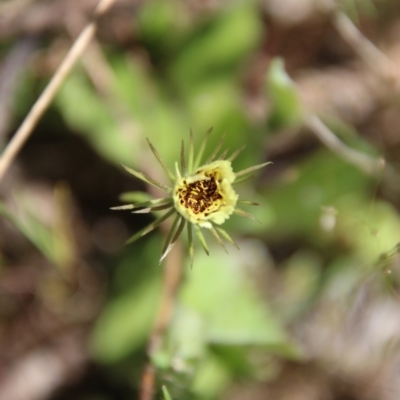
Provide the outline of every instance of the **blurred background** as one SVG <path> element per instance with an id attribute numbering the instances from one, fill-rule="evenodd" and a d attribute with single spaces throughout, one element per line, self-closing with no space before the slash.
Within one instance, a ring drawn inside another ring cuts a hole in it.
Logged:
<path id="1" fill-rule="evenodd" d="M 194 268 L 190 271 L 186 241 L 176 250 L 184 270 L 169 323 L 150 362 L 156 372 L 155 399 L 162 399 L 161 386 L 165 384 L 174 400 L 398 400 L 400 396 L 400 317 L 399 294 L 400 264 L 400 130 L 399 85 L 386 83 L 369 62 L 362 61 L 334 20 L 338 12 L 346 13 L 363 34 L 388 57 L 394 69 L 400 72 L 400 3 L 396 0 L 342 0 L 336 10 L 330 1 L 304 0 L 148 0 L 119 0 L 100 22 L 96 39 L 85 52 L 0 185 L 0 400 L 116 400 L 139 399 L 143 371 L 148 361 L 146 348 L 161 302 L 166 266 L 158 263 L 164 235 L 159 230 L 126 247 L 124 241 L 155 218 L 108 209 L 121 203 L 121 193 L 147 191 L 146 185 L 123 172 L 120 162 L 167 183 L 145 140 L 147 136 L 171 168 L 179 157 L 181 139 L 187 140 L 192 127 L 198 147 L 208 127 L 214 127 L 208 152 L 226 131 L 225 147 L 232 151 L 244 144 L 248 145 L 233 164 L 235 171 L 266 161 L 273 161 L 253 179 L 236 187 L 243 198 L 257 201 L 262 207 L 249 209 L 262 224 L 235 216 L 224 225 L 242 249 L 229 248 L 229 256 L 208 237 L 211 255 L 207 257 L 196 242 Z M 1 0 L 0 5 L 0 145 L 3 149 L 91 16 L 96 0 Z M 306 111 L 317 114 L 345 145 L 372 159 L 384 159 L 387 167 L 369 174 L 324 145 L 303 122 Z"/>

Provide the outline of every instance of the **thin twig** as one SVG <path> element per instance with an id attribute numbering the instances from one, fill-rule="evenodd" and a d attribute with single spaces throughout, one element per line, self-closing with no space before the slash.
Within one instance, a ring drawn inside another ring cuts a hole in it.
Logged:
<path id="1" fill-rule="evenodd" d="M 347 15 L 340 11 L 333 12 L 333 22 L 337 30 L 344 40 L 350 45 L 353 50 L 369 68 L 392 87 L 399 91 L 400 77 L 396 66 L 390 59 L 362 34 Z M 342 158 L 356 166 L 369 175 L 376 175 L 382 172 L 385 166 L 385 162 L 382 158 L 376 159 L 348 147 L 314 114 L 310 114 L 305 118 L 305 123 L 324 144 Z"/>
<path id="2" fill-rule="evenodd" d="M 96 31 L 96 25 L 97 19 L 107 11 L 113 4 L 116 0 L 100 0 L 94 12 L 94 20 L 87 25 L 74 43 L 61 64 L 42 93 L 33 106 L 23 122 L 13 137 L 8 144 L 0 158 L 0 181 L 22 147 L 31 134 L 40 119 L 49 106 L 60 87 L 74 66 L 79 57 L 80 57 L 94 36 Z"/>
<path id="3" fill-rule="evenodd" d="M 309 114 L 305 119 L 305 123 L 321 141 L 325 145 L 340 157 L 345 160 L 354 165 L 364 172 L 370 175 L 377 175 L 382 171 L 385 165 L 385 161 L 381 158 L 377 159 L 348 147 L 314 114 Z"/>
<path id="4" fill-rule="evenodd" d="M 391 86 L 395 85 L 397 90 L 399 89 L 400 77 L 396 64 L 363 35 L 347 15 L 340 11 L 338 11 L 332 15 L 334 15 L 333 20 L 334 25 L 341 36 L 350 46 L 353 50 L 368 67 L 387 82 Z"/>
<path id="5" fill-rule="evenodd" d="M 353 49 L 358 56 L 376 73 L 387 82 L 392 84 L 398 82 L 398 76 L 395 64 L 363 35 L 346 15 L 340 11 L 333 12 L 333 22 L 336 28 L 343 38 Z M 385 160 L 382 158 L 374 158 L 349 147 L 344 143 L 314 114 L 310 112 L 304 117 L 304 123 L 319 139 L 326 146 L 340 157 L 358 168 L 369 175 L 377 175 L 381 173 L 385 167 Z"/>
<path id="6" fill-rule="evenodd" d="M 182 247 L 179 240 L 173 248 L 166 260 L 164 274 L 163 289 L 161 297 L 161 303 L 151 335 L 148 343 L 147 352 L 149 360 L 145 366 L 142 376 L 141 383 L 140 400 L 152 400 L 154 396 L 155 392 L 156 371 L 151 362 L 151 357 L 160 350 L 162 345 L 164 335 L 170 321 L 174 308 L 177 292 L 181 281 L 183 262 Z"/>
<path id="7" fill-rule="evenodd" d="M 174 309 L 176 297 L 180 286 L 183 269 L 183 263 L 184 261 L 182 249 L 182 244 L 179 239 L 170 252 L 165 261 L 162 290 L 159 309 L 155 319 L 154 325 L 148 340 L 147 350 L 148 360 L 143 370 L 140 385 L 140 393 L 139 400 L 151 400 L 154 398 L 156 381 L 156 369 L 152 363 L 152 357 L 161 349 L 165 333 L 168 326 Z M 146 156 L 140 162 L 141 168 L 153 176 L 156 175 L 157 165 L 155 158 Z M 160 227 L 164 236 L 167 236 L 173 222 L 166 220 Z M 147 185 L 147 190 L 153 197 L 159 197 L 158 189 L 151 185 Z"/>
<path id="8" fill-rule="evenodd" d="M 114 73 L 111 68 L 104 55 L 97 38 L 94 38 L 91 43 L 89 48 L 82 54 L 81 61 L 89 78 L 97 90 L 98 93 L 106 99 L 111 98 L 110 103 L 116 100 L 116 97 L 114 92 L 115 84 Z M 73 39 L 76 39 L 79 35 L 84 27 L 88 24 L 87 18 L 80 13 L 72 14 L 70 18 L 66 19 L 66 28 Z"/>

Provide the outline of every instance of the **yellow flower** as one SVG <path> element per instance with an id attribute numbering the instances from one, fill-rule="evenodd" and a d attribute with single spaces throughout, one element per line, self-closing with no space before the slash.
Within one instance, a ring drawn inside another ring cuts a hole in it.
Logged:
<path id="1" fill-rule="evenodd" d="M 179 174 L 179 169 L 177 169 L 177 177 L 173 193 L 174 204 L 177 211 L 189 222 L 205 228 L 211 228 L 213 223 L 220 225 L 233 214 L 238 198 L 238 196 L 233 189 L 232 184 L 236 177 L 232 169 L 230 161 L 224 160 L 217 160 L 196 170 L 194 175 L 182 178 Z"/>
<path id="2" fill-rule="evenodd" d="M 175 175 L 166 165 L 152 144 L 147 140 L 151 150 L 173 183 L 172 187 L 164 185 L 144 174 L 123 166 L 126 171 L 147 183 L 162 189 L 168 193 L 169 197 L 132 204 L 128 204 L 111 208 L 115 210 L 130 210 L 134 213 L 147 213 L 162 210 L 170 210 L 130 238 L 127 243 L 131 243 L 153 230 L 169 217 L 175 214 L 175 219 L 169 232 L 161 255 L 160 262 L 164 259 L 178 239 L 187 223 L 188 240 L 191 265 L 193 264 L 194 252 L 192 229 L 194 229 L 205 252 L 209 254 L 206 242 L 202 233 L 201 228 L 209 229 L 217 241 L 226 251 L 221 236 L 238 248 L 236 244 L 226 231 L 219 226 L 223 223 L 233 214 L 254 219 L 252 215 L 238 208 L 236 204 L 258 205 L 253 202 L 241 200 L 233 188 L 235 184 L 242 182 L 255 174 L 257 170 L 270 163 L 260 164 L 235 173 L 233 171 L 231 163 L 240 153 L 244 147 L 242 147 L 226 158 L 227 150 L 217 157 L 225 137 L 223 136 L 216 148 L 206 161 L 204 165 L 200 166 L 209 136 L 212 128 L 206 134 L 195 160 L 194 157 L 193 134 L 190 134 L 188 158 L 185 154 L 184 142 L 182 140 L 181 153 L 181 167 L 175 162 Z"/>

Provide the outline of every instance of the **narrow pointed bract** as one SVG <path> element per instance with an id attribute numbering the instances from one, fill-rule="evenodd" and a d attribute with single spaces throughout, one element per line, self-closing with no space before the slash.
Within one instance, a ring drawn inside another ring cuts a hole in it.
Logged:
<path id="1" fill-rule="evenodd" d="M 174 221 L 169 231 L 164 245 L 159 263 L 161 263 L 163 259 L 167 256 L 172 247 L 172 242 L 176 228 L 177 225 L 179 221 L 179 220 L 183 218 L 181 216 L 177 214 L 175 217 Z"/>
<path id="2" fill-rule="evenodd" d="M 164 210 L 172 207 L 174 205 L 170 204 L 164 204 L 166 205 L 162 205 L 150 207 L 140 209 L 132 211 L 132 213 L 139 214 L 143 214 L 156 211 Z"/>
<path id="3" fill-rule="evenodd" d="M 125 166 L 122 167 L 132 175 L 148 184 L 161 189 L 169 193 L 169 197 L 112 207 L 113 210 L 128 210 L 136 214 L 142 214 L 167 210 L 165 214 L 156 218 L 153 222 L 130 238 L 126 243 L 131 243 L 154 230 L 169 217 L 175 215 L 174 220 L 166 237 L 159 262 L 161 263 L 167 256 L 179 238 L 187 223 L 187 230 L 190 264 L 192 268 L 194 260 L 194 250 L 193 229 L 195 229 L 196 235 L 206 254 L 209 255 L 208 247 L 201 228 L 208 230 L 219 245 L 227 252 L 223 239 L 238 249 L 239 247 L 230 235 L 220 227 L 232 214 L 258 221 L 254 216 L 238 208 L 237 204 L 256 206 L 258 203 L 246 200 L 240 200 L 233 186 L 250 178 L 270 162 L 253 166 L 234 173 L 231 163 L 244 149 L 245 145 L 235 151 L 227 158 L 228 149 L 220 153 L 226 135 L 224 134 L 213 151 L 208 157 L 206 162 L 202 164 L 203 157 L 212 127 L 206 133 L 195 158 L 193 133 L 190 131 L 188 150 L 186 155 L 184 140 L 181 144 L 180 163 L 175 162 L 175 174 L 167 166 L 149 139 L 147 141 L 151 151 L 173 184 L 172 188 L 155 180 L 143 173 Z"/>
<path id="4" fill-rule="evenodd" d="M 209 253 L 209 252 L 207 244 L 203 235 L 200 228 L 199 227 L 195 225 L 196 234 L 203 248 L 208 257 Z"/>
<path id="5" fill-rule="evenodd" d="M 221 138 L 216 147 L 212 153 L 208 158 L 206 161 L 206 164 L 208 164 L 212 162 L 215 158 L 217 154 L 221 148 L 225 140 L 226 134 L 226 132 L 225 131 Z"/>
<path id="6" fill-rule="evenodd" d="M 164 162 L 163 160 L 157 151 L 148 138 L 146 138 L 148 144 L 150 148 L 157 160 L 160 164 L 172 182 L 174 182 L 175 178 L 172 172 L 171 171 Z"/>
<path id="7" fill-rule="evenodd" d="M 219 227 L 217 227 L 216 230 L 230 243 L 239 250 L 239 246 L 236 243 L 227 232 L 223 229 Z"/>
<path id="8" fill-rule="evenodd" d="M 170 204 L 172 207 L 173 203 L 173 202 L 171 198 L 161 198 L 159 199 L 142 202 L 131 204 L 127 204 L 120 206 L 112 207 L 109 209 L 116 210 L 130 210 L 142 208 L 152 208 L 161 205 L 165 205 Z"/>
<path id="9" fill-rule="evenodd" d="M 126 244 L 128 244 L 132 243 L 141 237 L 149 233 L 157 227 L 175 212 L 175 210 L 170 210 L 165 214 L 137 233 L 127 240 Z"/>
<path id="10" fill-rule="evenodd" d="M 217 241 L 218 244 L 222 247 L 226 254 L 227 253 L 228 255 L 228 252 L 222 240 L 218 234 L 218 233 L 214 227 L 211 227 L 210 229 L 213 235 Z"/>
<path id="11" fill-rule="evenodd" d="M 191 129 L 190 128 L 189 144 L 188 163 L 188 169 L 189 173 L 192 173 L 193 169 L 194 157 L 194 142 L 193 133 Z"/>
<path id="12" fill-rule="evenodd" d="M 217 159 L 219 160 L 223 160 L 225 159 L 227 154 L 229 150 L 230 149 L 227 149 L 222 153 L 221 154 Z"/>
<path id="13" fill-rule="evenodd" d="M 139 179 L 145 182 L 161 189 L 169 193 L 173 190 L 169 187 L 155 180 L 143 173 L 134 170 L 126 166 L 122 165 L 123 168 L 129 173 L 133 175 Z"/>
<path id="14" fill-rule="evenodd" d="M 213 129 L 213 127 L 209 128 L 205 135 L 204 139 L 201 144 L 199 151 L 199 152 L 197 155 L 194 166 L 194 169 L 197 169 L 199 166 L 201 162 L 209 137 Z"/>
<path id="15" fill-rule="evenodd" d="M 271 162 L 268 162 L 247 168 L 236 173 L 236 177 L 238 178 L 249 173 L 251 173 L 254 171 L 256 171 L 269 164 L 271 164 Z"/>
<path id="16" fill-rule="evenodd" d="M 185 155 L 184 142 L 182 139 L 181 146 L 181 168 L 182 174 L 185 178 L 187 175 L 187 169 Z"/>
<path id="17" fill-rule="evenodd" d="M 251 214 L 242 210 L 237 208 L 234 212 L 236 215 L 251 219 L 252 220 L 257 222 L 261 224 L 262 223 L 258 220 Z"/>
<path id="18" fill-rule="evenodd" d="M 238 204 L 248 205 L 255 206 L 262 206 L 259 203 L 251 201 L 245 200 L 238 200 Z"/>
<path id="19" fill-rule="evenodd" d="M 239 173 L 236 173 L 237 180 L 236 178 L 235 184 L 238 184 L 243 182 L 254 176 L 254 175 L 258 173 L 258 170 L 262 168 L 267 165 L 271 164 L 271 162 L 265 162 L 267 163 L 260 164 L 246 169 L 238 172 Z"/>
<path id="20" fill-rule="evenodd" d="M 242 145 L 240 148 L 235 151 L 232 155 L 227 158 L 228 161 L 233 162 L 234 159 L 243 151 L 246 146 L 247 145 Z"/>

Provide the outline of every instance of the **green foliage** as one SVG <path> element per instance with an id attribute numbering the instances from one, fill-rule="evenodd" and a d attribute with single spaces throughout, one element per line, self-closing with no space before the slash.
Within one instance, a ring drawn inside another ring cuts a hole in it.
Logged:
<path id="1" fill-rule="evenodd" d="M 97 359 L 103 362 L 113 362 L 123 359 L 128 354 L 138 349 L 139 346 L 143 346 L 148 336 L 155 317 L 155 313 L 159 302 L 161 286 L 160 280 L 155 276 L 142 283 L 140 287 L 120 296 L 109 303 L 98 322 L 93 339 L 93 351 Z"/>
<path id="2" fill-rule="evenodd" d="M 234 249 L 228 257 L 218 248 L 211 248 L 212 259 L 203 254 L 196 256 L 195 268 L 188 272 L 186 280 L 180 290 L 179 300 L 171 326 L 169 330 L 167 343 L 160 353 L 155 355 L 154 362 L 160 369 L 176 375 L 175 384 L 179 381 L 186 381 L 186 391 L 191 391 L 201 398 L 205 399 L 218 397 L 229 382 L 235 375 L 253 377 L 257 372 L 257 367 L 250 359 L 249 355 L 254 351 L 267 354 L 271 352 L 289 357 L 298 357 L 297 349 L 290 342 L 276 317 L 264 302 L 249 280 L 243 261 L 252 257 L 253 262 L 257 262 L 253 248 L 244 244 L 240 251 Z M 180 365 L 179 374 L 173 365 Z"/>
<path id="3" fill-rule="evenodd" d="M 158 267 L 158 261 L 155 257 L 154 247 L 159 244 L 159 240 L 152 239 L 146 245 L 136 249 L 129 249 L 125 256 L 116 267 L 114 284 L 118 294 L 107 305 L 98 321 L 94 330 L 91 345 L 92 352 L 97 359 L 104 363 L 112 363 L 123 359 L 144 345 L 151 329 L 159 304 L 161 289 L 161 278 Z"/>
<path id="4" fill-rule="evenodd" d="M 293 82 L 284 69 L 284 64 L 282 59 L 276 58 L 270 64 L 266 80 L 266 91 L 268 96 L 272 103 L 272 108 L 268 123 L 271 130 L 275 130 L 294 125 L 299 125 L 302 121 L 304 111 L 298 94 Z"/>
<path id="5" fill-rule="evenodd" d="M 174 32 L 176 25 L 175 20 L 176 22 L 180 10 L 177 2 L 153 1 L 155 0 L 146 2 L 140 9 L 137 16 L 137 19 L 139 26 L 142 39 L 149 44 L 159 44 L 160 48 L 166 45 L 171 39 L 171 32 Z"/>
<path id="6" fill-rule="evenodd" d="M 319 219 L 324 206 L 335 206 L 341 197 L 353 192 L 362 197 L 366 196 L 369 185 L 369 179 L 354 167 L 337 158 L 338 157 L 327 150 L 321 150 L 294 166 L 288 171 L 286 180 L 281 181 L 265 190 L 264 195 L 275 214 L 274 223 L 270 228 L 270 237 L 276 239 L 289 236 L 312 236 L 320 238 Z"/>
<path id="7" fill-rule="evenodd" d="M 161 389 L 164 400 L 181 399 L 209 400 L 221 398 L 225 389 L 235 382 L 269 380 L 274 366 L 271 358 L 302 360 L 302 355 L 287 335 L 287 324 L 295 322 L 315 306 L 324 292 L 335 298 L 351 296 L 368 273 L 389 269 L 400 239 L 400 220 L 398 210 L 385 199 L 375 199 L 376 182 L 316 142 L 313 148 L 292 158 L 288 157 L 283 167 L 278 160 L 253 179 L 236 186 L 241 198 L 255 200 L 261 207 L 242 206 L 262 223 L 234 216 L 223 226 L 240 246 L 240 251 L 228 245 L 229 255 L 210 245 L 210 257 L 206 257 L 197 241 L 194 269 L 185 271 L 171 323 L 164 337 L 161 350 L 151 358 L 162 383 L 167 382 Z M 174 170 L 174 162 L 178 160 L 181 139 L 188 143 L 189 129 L 193 127 L 196 149 L 202 143 L 207 129 L 214 126 L 209 145 L 212 150 L 223 131 L 227 132 L 226 145 L 230 154 L 243 144 L 247 146 L 233 164 L 235 172 L 266 161 L 264 153 L 278 141 L 286 143 L 281 131 L 301 126 L 305 110 L 281 59 L 272 59 L 259 92 L 271 106 L 269 115 L 260 121 L 252 118 L 246 108 L 245 65 L 259 49 L 266 32 L 258 4 L 252 1 L 233 2 L 226 7 L 189 18 L 185 2 L 153 0 L 141 3 L 135 15 L 141 52 L 108 50 L 106 60 L 113 81 L 104 93 L 99 93 L 82 67 L 75 70 L 57 95 L 55 109 L 73 134 L 81 135 L 100 157 L 119 168 L 121 163 L 139 171 L 161 173 L 166 184 L 168 178 L 162 169 L 153 168 L 155 159 L 146 142 L 148 137 L 170 170 Z M 130 370 L 140 364 L 134 355 L 144 351 L 160 303 L 163 269 L 157 264 L 162 244 L 160 233 L 156 231 L 104 262 L 110 265 L 110 292 L 92 330 L 90 345 L 92 357 L 118 376 L 122 369 Z M 24 204 L 20 204 L 23 217 L 13 214 L 1 203 L 0 214 L 11 222 L 55 265 L 62 265 L 65 258 L 65 239 L 56 227 L 50 226 Z M 342 122 L 331 118 L 330 123 L 343 141 L 363 153 L 376 154 L 377 150 Z M 146 202 L 152 197 L 141 192 L 126 192 L 119 199 L 125 202 Z M 271 268 L 279 278 L 273 304 L 267 300 Z M 271 267 L 269 248 L 284 252 L 283 259 Z M 18 106 L 23 110 L 32 100 L 26 87 Z M 139 217 L 127 230 L 133 235 L 141 230 Z M 251 356 L 255 353 L 263 359 L 263 364 Z M 109 207 L 118 205 L 117 195 Z M 257 278 L 268 274 L 268 279 Z"/>
<path id="8" fill-rule="evenodd" d="M 225 73 L 236 66 L 247 55 L 252 51 L 259 42 L 261 35 L 261 22 L 255 8 L 250 3 L 240 2 L 241 4 L 231 7 L 228 12 L 222 14 L 216 18 L 211 22 L 210 26 L 203 30 L 198 30 L 197 34 L 180 53 L 174 62 L 171 69 L 171 74 L 174 80 L 180 87 L 189 88 L 205 81 L 211 76 L 224 72 Z"/>
<path id="9" fill-rule="evenodd" d="M 280 343 L 284 340 L 284 334 L 276 320 L 271 313 L 256 295 L 253 288 L 246 281 L 246 277 L 241 262 L 243 257 L 249 256 L 244 248 L 238 252 L 235 248 L 227 258 L 221 251 L 216 251 L 211 262 L 206 255 L 200 255 L 196 261 L 196 267 L 190 274 L 182 289 L 181 295 L 182 303 L 199 314 L 204 322 L 204 335 L 208 343 L 216 344 L 255 345 L 268 345 Z M 205 295 L 205 287 L 207 287 L 207 295 Z"/>
<path id="10" fill-rule="evenodd" d="M 15 201 L 18 204 L 19 212 L 12 211 L 4 204 L 0 202 L 0 215 L 7 219 L 56 267 L 60 269 L 71 260 L 71 246 L 65 234 L 56 223 L 52 224 L 47 221 L 44 221 L 43 217 L 36 213 L 33 209 L 26 205 L 26 198 L 24 201 L 23 196 L 18 196 Z"/>
<path id="11" fill-rule="evenodd" d="M 164 397 L 164 400 L 172 400 L 171 396 L 170 396 L 166 387 L 167 386 L 163 386 L 162 389 Z"/>
<path id="12" fill-rule="evenodd" d="M 73 129 L 83 134 L 95 149 L 105 158 L 111 161 L 129 162 L 138 155 L 136 143 L 135 135 L 125 135 L 121 127 L 117 125 L 111 109 L 108 104 L 101 99 L 91 86 L 81 70 L 71 75 L 64 86 L 59 92 L 56 101 L 64 119 Z"/>

